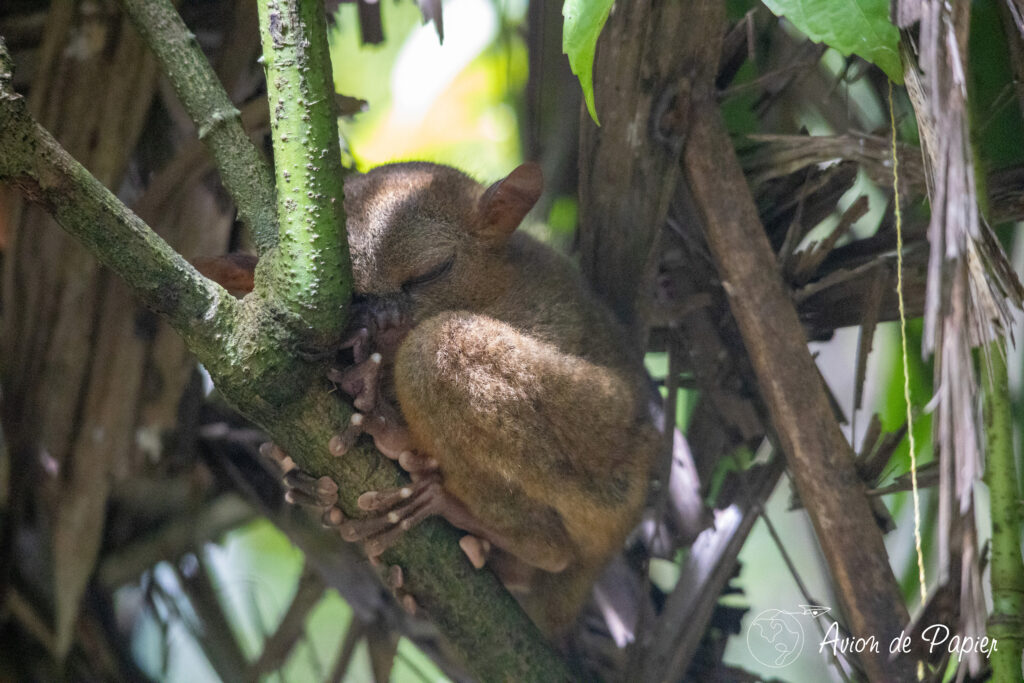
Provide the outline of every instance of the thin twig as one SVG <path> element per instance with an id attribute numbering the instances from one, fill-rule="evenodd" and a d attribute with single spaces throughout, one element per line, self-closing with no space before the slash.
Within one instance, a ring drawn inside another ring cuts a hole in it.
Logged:
<path id="1" fill-rule="evenodd" d="M 766 527 L 799 591 L 807 604 L 812 605 L 820 604 L 818 600 L 812 597 L 784 544 L 773 524 L 763 508 L 760 511 L 760 516 Z M 850 680 L 838 658 L 836 649 L 831 647 L 831 657 L 840 676 L 846 681 Z M 823 637 L 826 632 L 819 620 L 814 618 L 814 622 Z M 834 620 L 842 632 L 846 634 L 846 629 L 838 621 Z"/>
<path id="2" fill-rule="evenodd" d="M 120 0 L 123 8 L 158 59 L 197 128 L 199 137 L 205 143 L 216 160 L 225 187 L 235 202 L 241 219 L 250 229 L 254 242 L 261 253 L 276 244 L 277 232 L 274 184 L 268 163 L 243 130 L 238 111 L 231 102 L 198 44 L 169 0 Z"/>

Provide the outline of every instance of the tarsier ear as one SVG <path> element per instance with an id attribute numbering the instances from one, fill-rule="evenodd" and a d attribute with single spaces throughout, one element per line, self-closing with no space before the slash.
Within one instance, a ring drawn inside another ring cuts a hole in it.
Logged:
<path id="1" fill-rule="evenodd" d="M 479 200 L 476 232 L 482 236 L 497 238 L 507 237 L 515 230 L 540 197 L 543 187 L 543 178 L 540 166 L 531 162 L 520 165 L 505 178 L 493 184 Z"/>
<path id="2" fill-rule="evenodd" d="M 258 258 L 252 255 L 237 252 L 215 257 L 199 257 L 192 259 L 191 263 L 201 274 L 219 284 L 226 289 L 234 296 L 239 298 L 252 291 L 254 287 L 254 274 Z"/>

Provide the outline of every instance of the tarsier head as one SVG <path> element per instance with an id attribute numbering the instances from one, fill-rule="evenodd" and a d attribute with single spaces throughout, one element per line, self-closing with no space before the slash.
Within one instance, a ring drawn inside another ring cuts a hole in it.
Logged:
<path id="1" fill-rule="evenodd" d="M 488 189 L 455 168 L 424 162 L 410 162 L 383 166 L 346 180 L 345 197 L 348 236 L 352 258 L 355 292 L 364 299 L 408 309 L 418 320 L 440 311 L 474 306 L 474 298 L 484 301 L 494 293 L 500 269 L 507 266 L 505 256 L 509 238 L 541 195 L 543 177 L 537 164 L 523 164 Z"/>

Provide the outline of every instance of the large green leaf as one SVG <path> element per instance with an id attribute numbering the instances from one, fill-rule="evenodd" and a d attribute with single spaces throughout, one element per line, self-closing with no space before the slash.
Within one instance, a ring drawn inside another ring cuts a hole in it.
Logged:
<path id="1" fill-rule="evenodd" d="M 597 40 L 610 12 L 614 0 L 565 0 L 563 7 L 564 24 L 563 33 L 563 51 L 568 57 L 571 69 L 579 79 L 589 113 L 595 122 L 599 124 L 594 101 L 593 78 L 593 64 Z"/>
<path id="2" fill-rule="evenodd" d="M 898 52 L 899 32 L 889 19 L 889 0 L 764 0 L 765 5 L 777 16 L 785 17 L 812 40 L 824 43 L 845 55 L 854 53 L 878 66 L 896 83 L 903 83 L 902 69 Z"/>

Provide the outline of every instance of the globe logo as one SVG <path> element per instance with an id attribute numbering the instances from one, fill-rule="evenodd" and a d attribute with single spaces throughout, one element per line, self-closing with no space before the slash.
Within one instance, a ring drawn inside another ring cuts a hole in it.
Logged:
<path id="1" fill-rule="evenodd" d="M 758 614 L 748 627 L 746 640 L 749 652 L 760 664 L 772 668 L 781 668 L 792 664 L 801 653 L 804 645 L 804 633 L 801 625 L 793 613 L 776 609 L 767 609 Z"/>

